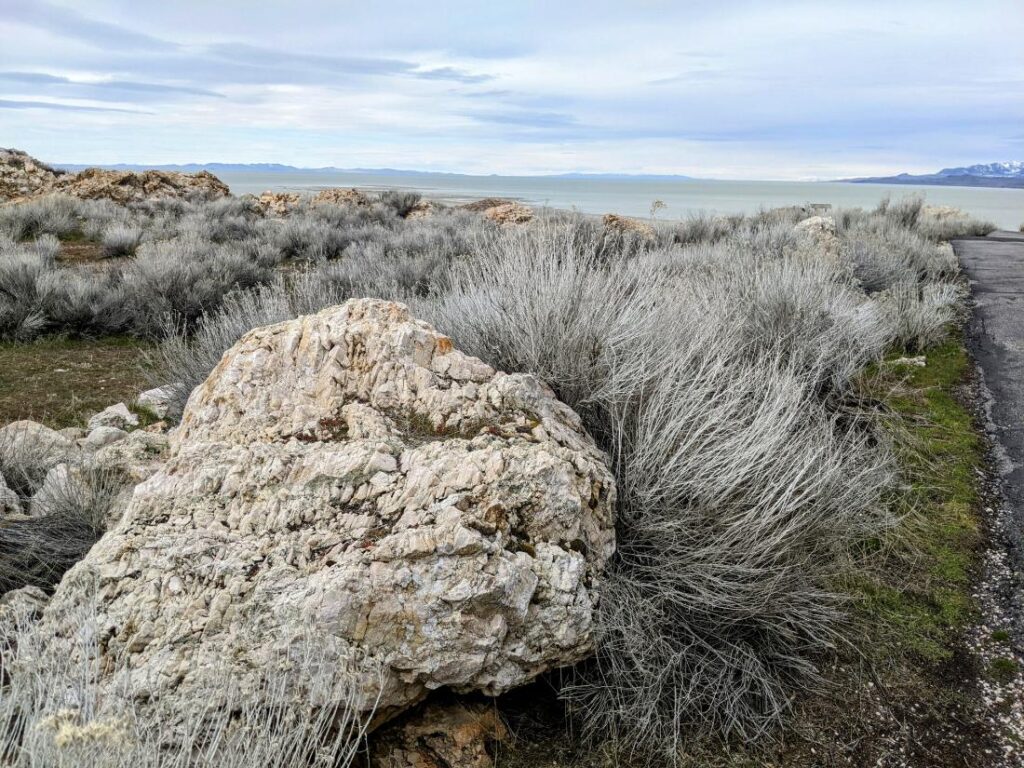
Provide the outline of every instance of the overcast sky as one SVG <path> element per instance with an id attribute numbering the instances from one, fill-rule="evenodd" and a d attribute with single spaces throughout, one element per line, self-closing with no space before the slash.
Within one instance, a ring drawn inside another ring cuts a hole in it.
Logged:
<path id="1" fill-rule="evenodd" d="M 687 174 L 725 178 L 826 178 L 1024 158 L 1024 0 L 816 0 L 680 0 L 669 2 L 551 0 L 527 3 L 290 0 L 270 3 L 257 0 L 91 0 L 87 3 L 0 0 L 0 145 L 21 148 L 49 162 L 276 162 L 302 166 L 383 167 L 512 174 L 590 171 Z"/>

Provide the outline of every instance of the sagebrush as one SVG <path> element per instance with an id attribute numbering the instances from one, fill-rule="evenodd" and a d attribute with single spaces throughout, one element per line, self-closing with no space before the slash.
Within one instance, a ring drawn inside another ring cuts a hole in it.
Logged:
<path id="1" fill-rule="evenodd" d="M 66 226 L 64 202 L 25 216 L 8 215 L 0 273 L 0 337 L 22 341 L 43 333 L 130 333 L 157 339 L 155 382 L 176 387 L 176 413 L 229 347 L 249 330 L 360 296 L 398 299 L 451 336 L 457 346 L 502 370 L 535 373 L 579 413 L 610 461 L 618 482 L 617 557 L 602 582 L 596 657 L 570 675 L 562 693 L 590 736 L 632 754 L 676 758 L 689 740 L 701 737 L 759 739 L 776 728 L 801 692 L 815 689 L 819 664 L 844 637 L 842 597 L 832 587 L 837 576 L 860 566 L 858 545 L 896 525 L 885 499 L 895 482 L 897 463 L 871 404 L 860 399 L 855 378 L 892 348 L 923 350 L 942 339 L 960 304 L 956 259 L 943 240 L 992 228 L 952 212 L 929 209 L 918 199 L 882 203 L 875 211 L 833 210 L 834 250 L 793 227 L 807 212 L 797 209 L 656 223 L 650 233 L 608 230 L 599 220 L 562 212 L 543 212 L 530 224 L 503 228 L 468 210 L 437 208 L 429 218 L 403 219 L 420 203 L 416 196 L 393 192 L 366 206 L 301 205 L 287 218 L 269 218 L 244 199 L 201 204 L 167 201 L 122 210 L 98 204 L 73 209 L 81 232 L 109 233 L 118 263 L 97 271 L 61 265 L 51 237 Z"/>

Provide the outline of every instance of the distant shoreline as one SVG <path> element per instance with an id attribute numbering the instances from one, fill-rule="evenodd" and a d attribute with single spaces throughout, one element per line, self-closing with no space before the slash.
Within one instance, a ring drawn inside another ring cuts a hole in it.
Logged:
<path id="1" fill-rule="evenodd" d="M 1011 189 L 1024 189 L 1024 177 L 989 177 L 965 175 L 961 176 L 950 176 L 928 175 L 924 176 L 901 175 L 892 177 L 876 177 L 857 179 L 842 179 L 839 183 L 901 185 L 974 188 Z"/>
<path id="2" fill-rule="evenodd" d="M 760 179 L 711 179 L 679 174 L 575 173 L 523 175 L 485 174 L 379 168 L 342 168 L 330 167 L 304 168 L 279 164 L 190 163 L 186 164 L 84 164 L 56 163 L 52 167 L 65 171 L 76 172 L 94 167 L 110 170 L 134 171 L 154 170 L 192 173 L 207 171 L 215 175 L 230 174 L 258 176 L 295 175 L 322 176 L 353 175 L 379 177 L 383 179 L 396 177 L 480 180 L 497 179 L 540 180 L 568 180 L 606 182 L 665 183 L 684 182 L 719 183 L 780 183 L 849 184 L 1008 189 L 1024 189 L 1024 177 L 1000 177 L 994 176 L 925 174 L 921 175 L 903 174 L 889 176 L 803 181 Z M 408 187 L 408 185 L 394 185 L 382 184 L 379 189 Z"/>

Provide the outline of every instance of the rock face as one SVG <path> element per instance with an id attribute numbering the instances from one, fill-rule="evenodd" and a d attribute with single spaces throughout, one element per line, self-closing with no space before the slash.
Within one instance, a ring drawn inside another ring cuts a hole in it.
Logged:
<path id="1" fill-rule="evenodd" d="M 179 427 L 170 436 L 170 457 L 157 473 L 139 485 L 121 520 L 62 581 L 40 624 L 55 653 L 69 653 L 75 613 L 96 594 L 103 690 L 126 690 L 186 708 L 225 663 L 239 679 L 260 674 L 262 662 L 299 635 L 325 648 L 341 643 L 383 664 L 383 675 L 361 677 L 361 707 L 368 711 L 379 694 L 379 715 L 397 714 L 439 687 L 496 694 L 527 682 L 547 669 L 576 662 L 589 654 L 602 570 L 613 550 L 614 483 L 603 455 L 582 428 L 578 417 L 533 376 L 504 374 L 453 349 L 451 341 L 395 303 L 366 299 L 249 333 L 228 351 L 206 382 L 192 393 Z M 115 452 L 125 439 L 101 450 Z"/>
<path id="2" fill-rule="evenodd" d="M 0 148 L 0 202 L 31 197 L 49 191 L 60 175 L 57 171 L 44 164 L 20 150 Z"/>
<path id="3" fill-rule="evenodd" d="M 63 176 L 54 183 L 53 190 L 83 199 L 108 199 L 121 204 L 160 198 L 180 198 L 210 200 L 225 197 L 230 194 L 229 188 L 214 175 L 206 171 L 186 173 L 152 170 L 137 172 L 90 168 L 76 174 Z"/>

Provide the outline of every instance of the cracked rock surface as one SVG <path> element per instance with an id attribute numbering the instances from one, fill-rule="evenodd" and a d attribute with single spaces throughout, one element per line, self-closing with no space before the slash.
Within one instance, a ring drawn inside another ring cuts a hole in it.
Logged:
<path id="1" fill-rule="evenodd" d="M 161 470 L 138 485 L 123 517 L 63 579 L 38 626 L 54 652 L 74 654 L 75 618 L 88 606 L 100 662 L 100 688 L 166 704 L 204 694 L 227 664 L 232 675 L 255 678 L 297 638 L 331 647 L 340 642 L 383 664 L 383 674 L 359 678 L 366 710 L 379 695 L 378 712 L 386 717 L 408 707 L 438 687 L 497 695 L 549 669 L 576 662 L 590 653 L 602 569 L 613 552 L 614 482 L 606 461 L 573 412 L 534 376 L 504 374 L 452 348 L 451 341 L 397 303 L 360 299 L 288 322 L 251 331 L 229 350 L 205 383 L 192 393 Z"/>

